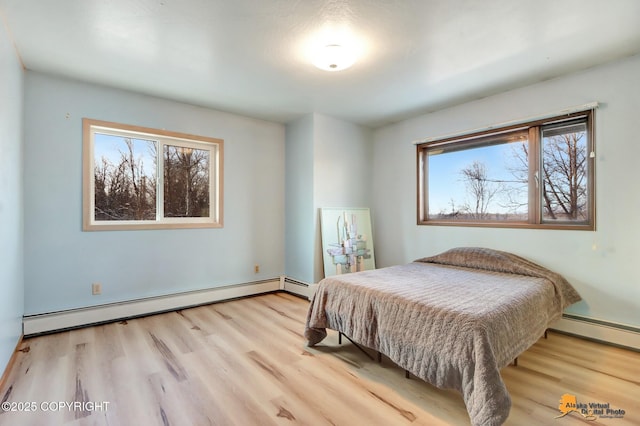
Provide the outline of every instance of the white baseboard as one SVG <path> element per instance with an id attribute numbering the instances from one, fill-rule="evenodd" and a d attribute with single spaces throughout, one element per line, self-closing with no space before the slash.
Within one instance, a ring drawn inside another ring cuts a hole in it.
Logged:
<path id="1" fill-rule="evenodd" d="M 176 294 L 94 306 L 36 315 L 28 315 L 23 318 L 23 332 L 26 337 L 38 334 L 101 323 L 175 310 L 226 300 L 280 290 L 280 280 L 274 279 L 251 283 L 200 290 Z"/>
<path id="2" fill-rule="evenodd" d="M 550 329 L 605 343 L 624 347 L 640 351 L 640 330 L 628 326 L 601 321 L 575 315 L 565 315 L 553 325 Z"/>

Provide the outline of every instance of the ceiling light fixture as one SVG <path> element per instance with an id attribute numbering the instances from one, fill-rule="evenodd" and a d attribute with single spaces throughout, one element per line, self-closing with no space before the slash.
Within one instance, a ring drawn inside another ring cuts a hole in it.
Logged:
<path id="1" fill-rule="evenodd" d="M 313 62 L 315 66 L 323 70 L 330 71 L 340 71 L 348 68 L 354 64 L 356 59 L 354 52 L 344 46 L 337 44 L 329 44 L 320 49 L 317 53 Z"/>

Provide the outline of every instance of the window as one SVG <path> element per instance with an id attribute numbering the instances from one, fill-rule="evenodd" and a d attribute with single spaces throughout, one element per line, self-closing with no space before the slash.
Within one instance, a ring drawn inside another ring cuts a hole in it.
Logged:
<path id="1" fill-rule="evenodd" d="M 83 119 L 83 191 L 84 205 L 83 230 L 108 230 L 222 227 L 222 180 L 223 140 L 86 119 Z"/>
<path id="2" fill-rule="evenodd" d="M 595 230 L 594 193 L 594 171 L 593 110 L 457 137 L 417 144 L 418 166 L 418 224 L 577 229 Z"/>

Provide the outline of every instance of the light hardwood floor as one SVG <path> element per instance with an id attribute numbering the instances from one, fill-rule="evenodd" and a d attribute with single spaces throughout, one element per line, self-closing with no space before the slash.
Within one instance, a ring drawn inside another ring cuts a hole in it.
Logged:
<path id="1" fill-rule="evenodd" d="M 26 402 L 35 412 L 0 412 L 0 425 L 349 425 L 466 425 L 469 421 L 461 396 L 453 391 L 437 389 L 416 378 L 405 379 L 402 371 L 384 357 L 382 365 L 371 360 L 346 340 L 339 346 L 335 331 L 315 349 L 306 347 L 302 332 L 309 302 L 284 293 L 276 293 L 153 316 L 26 339 L 0 393 L 3 402 L 13 409 Z M 551 333 L 519 357 L 518 367 L 508 366 L 501 373 L 514 401 L 507 425 L 640 425 L 640 354 L 555 333 Z M 610 408 L 625 410 L 624 418 L 603 418 L 587 421 L 576 411 L 557 419 L 559 401 L 563 394 L 574 395 L 579 403 L 610 403 Z M 77 403 L 71 410 L 61 402 Z"/>

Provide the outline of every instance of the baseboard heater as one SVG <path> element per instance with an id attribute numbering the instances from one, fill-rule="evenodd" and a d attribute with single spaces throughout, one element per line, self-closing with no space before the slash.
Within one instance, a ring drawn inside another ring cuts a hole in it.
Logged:
<path id="1" fill-rule="evenodd" d="M 26 315 L 23 319 L 23 332 L 25 337 L 109 322 L 182 309 L 228 300 L 283 290 L 281 286 L 281 278 L 272 279 L 180 293 L 105 304 L 87 307 L 33 315 Z"/>
<path id="2" fill-rule="evenodd" d="M 618 323 L 591 318 L 573 314 L 563 314 L 563 317 L 550 328 L 553 330 L 563 333 L 573 335 L 595 341 L 625 348 L 640 352 L 640 328 Z"/>
<path id="3" fill-rule="evenodd" d="M 312 290 L 314 289 L 315 285 L 313 285 L 297 280 L 285 276 L 281 276 L 281 289 L 291 293 L 311 299 L 313 294 Z"/>

